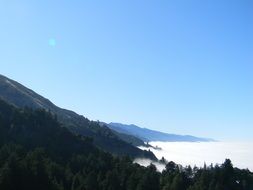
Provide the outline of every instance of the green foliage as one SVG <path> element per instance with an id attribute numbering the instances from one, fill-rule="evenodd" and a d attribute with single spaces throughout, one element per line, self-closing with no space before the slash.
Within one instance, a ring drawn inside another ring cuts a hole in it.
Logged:
<path id="1" fill-rule="evenodd" d="M 118 157 L 102 151 L 94 146 L 92 139 L 74 135 L 69 131 L 58 123 L 55 116 L 43 110 L 36 110 L 26 109 L 20 110 L 13 107 L 0 100 L 0 189 L 7 190 L 68 190 L 174 190 L 253 190 L 253 175 L 250 171 L 234 168 L 229 158 L 221 166 L 198 168 L 194 168 L 188 167 L 184 168 L 172 162 L 167 162 L 164 158 L 162 163 L 167 163 L 166 168 L 162 173 L 157 172 L 153 164 L 146 168 L 133 163 L 130 157 Z"/>

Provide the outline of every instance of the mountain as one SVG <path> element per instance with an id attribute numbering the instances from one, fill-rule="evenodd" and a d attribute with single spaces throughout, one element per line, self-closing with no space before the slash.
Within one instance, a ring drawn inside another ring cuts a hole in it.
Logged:
<path id="1" fill-rule="evenodd" d="M 49 149 L 48 154 L 56 158 L 56 155 L 63 157 L 67 159 L 70 159 L 73 152 L 77 154 L 97 153 L 98 149 L 93 145 L 91 138 L 86 137 L 82 137 L 72 134 L 67 128 L 63 127 L 52 114 L 44 110 L 34 110 L 29 108 L 21 109 L 15 107 L 0 99 L 0 147 L 9 144 L 15 144 L 20 145 L 27 150 L 33 150 L 34 148 L 38 148 Z"/>
<path id="2" fill-rule="evenodd" d="M 182 135 L 170 134 L 144 128 L 139 127 L 135 125 L 127 125 L 119 123 L 110 123 L 106 125 L 111 129 L 116 131 L 119 133 L 125 134 L 132 135 L 136 137 L 141 139 L 146 142 L 153 141 L 159 141 L 184 142 L 202 142 L 213 141 L 212 139 L 204 138 L 197 137 L 188 135 Z"/>
<path id="3" fill-rule="evenodd" d="M 125 133 L 120 132 L 113 129 L 111 129 L 114 134 L 124 141 L 132 145 L 137 146 L 142 146 L 151 147 L 151 146 L 146 144 L 143 140 L 133 135 L 132 135 Z M 100 122 L 100 126 L 105 126 L 109 128 L 110 128 L 107 123 L 104 122 Z"/>
<path id="4" fill-rule="evenodd" d="M 110 129 L 108 127 L 97 122 L 91 121 L 84 117 L 72 111 L 65 109 L 63 109 L 55 105 L 49 100 L 43 97 L 30 89 L 27 88 L 19 83 L 4 76 L 0 74 L 0 99 L 1 99 L 18 108 L 24 108 L 26 107 L 34 109 L 43 109 L 48 111 L 57 116 L 57 118 L 62 125 L 70 130 L 72 132 L 84 136 L 92 137 L 95 145 L 113 154 L 120 155 L 128 155 L 132 157 L 146 157 L 152 159 L 157 159 L 152 152 L 143 151 L 122 139 L 123 137 Z"/>
<path id="5" fill-rule="evenodd" d="M 134 163 L 129 157 L 121 157 L 115 156 L 98 149 L 92 142 L 91 138 L 74 135 L 66 128 L 61 126 L 54 115 L 44 110 L 34 110 L 30 108 L 19 109 L 0 99 L 0 189 L 3 190 L 67 190 L 79 190 L 83 189 L 88 190 L 116 190 L 120 189 L 125 190 L 138 189 L 143 190 L 147 188 L 138 188 L 144 179 L 149 179 L 144 182 L 148 185 L 156 182 L 157 188 L 150 189 L 158 189 L 159 185 L 159 174 L 154 167 L 146 168 Z"/>
<path id="6" fill-rule="evenodd" d="M 156 166 L 151 164 L 147 167 L 140 166 L 127 157 L 122 157 L 114 156 L 101 150 L 94 146 L 91 138 L 75 135 L 59 123 L 54 115 L 44 110 L 27 108 L 21 109 L 15 107 L 0 99 L 0 190 L 91 190 L 163 190 L 167 189 L 188 190 L 198 190 L 202 189 L 215 190 L 227 189 L 232 190 L 253 190 L 253 173 L 246 169 L 240 169 L 233 167 L 232 162 L 227 158 L 223 164 L 219 165 L 204 166 L 203 168 L 194 167 L 194 170 L 190 166 L 184 167 L 171 161 L 169 162 L 163 158 L 159 164 L 166 164 L 165 170 L 161 173 L 156 170 Z"/>

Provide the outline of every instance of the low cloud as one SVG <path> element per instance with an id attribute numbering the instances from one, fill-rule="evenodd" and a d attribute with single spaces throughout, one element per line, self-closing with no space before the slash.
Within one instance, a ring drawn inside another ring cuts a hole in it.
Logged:
<path id="1" fill-rule="evenodd" d="M 159 163 L 161 162 L 156 162 L 149 159 L 146 159 L 138 158 L 134 160 L 134 163 L 137 163 L 141 165 L 141 166 L 145 166 L 146 167 L 150 165 L 151 164 L 155 165 L 157 169 L 157 171 L 162 172 L 165 168 L 165 164 Z"/>
<path id="2" fill-rule="evenodd" d="M 253 156 L 253 142 L 198 142 L 194 143 L 190 142 L 150 142 L 150 144 L 155 147 L 157 146 L 161 148 L 161 150 L 152 148 L 140 147 L 142 149 L 146 149 L 146 150 L 150 149 L 156 156 L 160 160 L 163 156 L 167 161 L 172 161 L 183 166 L 191 165 L 192 167 L 197 166 L 202 168 L 205 162 L 207 165 L 214 164 L 219 164 L 223 163 L 226 158 L 230 158 L 234 166 L 243 169 L 247 168 L 253 171 L 253 164 L 252 160 Z M 143 165 L 150 165 L 151 161 L 146 160 L 137 160 Z M 161 167 L 158 164 L 159 172 Z"/>

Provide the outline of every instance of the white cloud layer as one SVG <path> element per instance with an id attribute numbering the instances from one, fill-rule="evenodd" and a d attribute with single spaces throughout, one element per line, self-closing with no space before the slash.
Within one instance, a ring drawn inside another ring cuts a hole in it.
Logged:
<path id="1" fill-rule="evenodd" d="M 159 160 L 163 157 L 169 161 L 173 161 L 184 166 L 188 165 L 202 167 L 206 163 L 207 165 L 214 164 L 219 164 L 223 163 L 226 158 L 230 158 L 234 166 L 243 169 L 247 168 L 253 171 L 253 164 L 252 160 L 253 156 L 253 142 L 198 142 L 194 143 L 188 142 L 150 142 L 149 144 L 163 148 L 160 150 L 150 149 L 156 156 Z M 141 165 L 145 165 L 149 162 L 146 160 L 141 160 L 143 161 L 137 160 Z M 147 149 L 144 147 L 139 147 L 142 149 Z M 158 170 L 161 170 L 161 167 L 159 166 Z"/>

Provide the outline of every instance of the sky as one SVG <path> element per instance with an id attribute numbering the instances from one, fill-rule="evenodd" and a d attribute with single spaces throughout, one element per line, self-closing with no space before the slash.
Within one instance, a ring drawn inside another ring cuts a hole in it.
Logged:
<path id="1" fill-rule="evenodd" d="M 160 0 L 156 1 L 146 0 L 110 1 L 84 0 L 45 0 L 41 1 L 23 0 L 0 0 L 0 73 L 21 83 L 54 102 L 58 106 L 72 110 L 92 120 L 132 124 L 169 133 L 186 134 L 229 141 L 240 141 L 253 140 L 253 1 L 249 0 L 173 0 Z"/>

